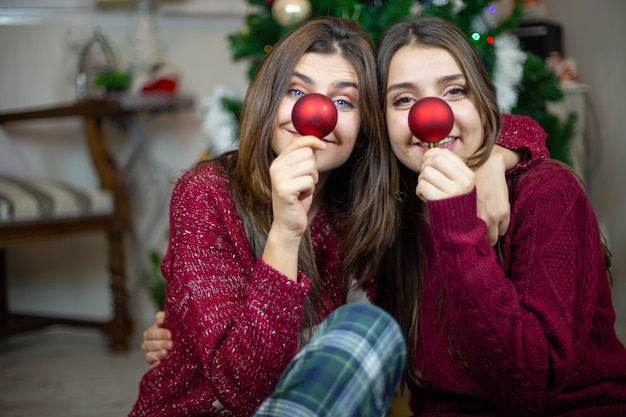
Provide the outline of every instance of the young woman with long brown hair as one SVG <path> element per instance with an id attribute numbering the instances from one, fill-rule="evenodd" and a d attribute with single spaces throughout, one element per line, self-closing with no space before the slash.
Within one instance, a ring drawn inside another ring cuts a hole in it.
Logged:
<path id="1" fill-rule="evenodd" d="M 377 90 L 375 63 L 371 40 L 356 22 L 341 19 L 321 18 L 308 21 L 283 38 L 269 53 L 252 80 L 244 100 L 238 150 L 192 168 L 178 180 L 171 199 L 169 244 L 161 268 L 167 283 L 165 326 L 170 329 L 176 342 L 168 357 L 144 376 L 132 416 L 195 415 L 250 415 L 269 394 L 290 360 L 328 314 L 347 302 L 351 287 L 361 290 L 371 281 L 378 260 L 391 238 L 396 220 L 393 185 L 397 180 L 392 169 Z M 299 135 L 291 121 L 291 111 L 298 99 L 313 92 L 329 97 L 337 108 L 338 118 L 335 129 L 323 138 Z"/>
<path id="2" fill-rule="evenodd" d="M 408 344 L 407 379 L 411 392 L 411 409 L 415 415 L 530 416 L 626 416 L 626 351 L 614 332 L 615 316 L 604 248 L 594 211 L 577 177 L 562 164 L 547 159 L 519 172 L 508 172 L 507 181 L 511 205 L 510 228 L 493 248 L 485 239 L 485 223 L 476 215 L 475 167 L 485 162 L 500 132 L 502 121 L 493 85 L 468 39 L 457 27 L 442 19 L 422 18 L 393 25 L 377 44 L 377 66 L 390 143 L 401 170 L 402 222 L 395 245 L 388 253 L 377 284 L 377 304 L 393 314 L 402 328 Z M 413 104 L 428 96 L 446 100 L 455 115 L 452 130 L 437 148 L 429 149 L 409 128 L 407 115 Z M 525 142 L 531 130 L 518 128 L 520 120 L 506 120 L 504 128 Z"/>

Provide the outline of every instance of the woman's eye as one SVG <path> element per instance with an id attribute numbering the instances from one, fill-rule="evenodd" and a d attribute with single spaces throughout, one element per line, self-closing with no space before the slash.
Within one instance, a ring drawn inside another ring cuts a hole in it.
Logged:
<path id="1" fill-rule="evenodd" d="M 335 100 L 335 104 L 338 109 L 350 109 L 354 108 L 354 105 L 350 102 L 346 100 L 342 99 L 337 99 L 339 100 Z"/>
<path id="2" fill-rule="evenodd" d="M 304 96 L 305 94 L 303 91 L 295 89 L 289 89 L 288 92 L 289 95 L 297 99 L 298 99 Z"/>
<path id="3" fill-rule="evenodd" d="M 404 106 L 411 105 L 415 100 L 410 97 L 400 97 L 392 102 L 392 105 L 395 107 L 399 107 Z"/>
<path id="4" fill-rule="evenodd" d="M 467 90 L 465 88 L 461 87 L 454 87 L 447 91 L 447 94 L 455 97 L 464 96 L 467 94 Z"/>

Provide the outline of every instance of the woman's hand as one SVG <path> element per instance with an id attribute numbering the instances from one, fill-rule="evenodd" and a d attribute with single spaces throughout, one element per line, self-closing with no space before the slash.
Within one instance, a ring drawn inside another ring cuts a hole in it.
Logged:
<path id="1" fill-rule="evenodd" d="M 486 238 L 492 246 L 497 242 L 499 236 L 504 235 L 508 229 L 510 218 L 510 207 L 508 189 L 505 176 L 505 168 L 503 158 L 497 154 L 492 154 L 488 160 L 480 166 L 474 169 L 477 192 L 477 214 L 487 225 L 487 233 Z"/>
<path id="2" fill-rule="evenodd" d="M 481 166 L 474 168 L 476 186 L 477 190 L 477 211 L 478 217 L 485 221 L 488 229 L 486 238 L 491 245 L 495 244 L 500 236 L 504 235 L 508 229 L 510 220 L 510 209 L 509 194 L 505 176 L 506 170 L 511 169 L 522 159 L 519 152 L 510 150 L 495 144 L 488 160 Z"/>
<path id="3" fill-rule="evenodd" d="M 145 359 L 152 368 L 158 365 L 167 355 L 173 347 L 173 343 L 171 339 L 171 331 L 163 327 L 162 328 L 165 318 L 165 311 L 158 311 L 155 316 L 155 320 L 154 324 L 145 330 L 143 334 L 144 340 L 141 346 Z"/>
<path id="4" fill-rule="evenodd" d="M 274 160 L 270 167 L 270 173 L 272 189 L 272 207 L 274 218 L 273 224 L 279 227 L 285 232 L 300 237 L 305 231 L 308 225 L 307 214 L 312 202 L 314 190 L 319 177 L 315 155 L 315 151 L 325 147 L 324 141 L 312 136 L 302 136 L 291 141 Z"/>
<path id="5" fill-rule="evenodd" d="M 297 258 L 300 241 L 308 226 L 308 212 L 312 204 L 314 191 L 319 178 L 315 151 L 325 149 L 325 143 L 315 136 L 301 136 L 293 139 L 280 153 L 274 160 L 270 167 L 270 172 L 272 191 L 272 202 L 273 220 L 263 254 L 264 261 L 293 280 L 297 280 Z"/>
<path id="6" fill-rule="evenodd" d="M 475 184 L 474 172 L 468 167 L 463 160 L 447 149 L 439 148 L 434 148 L 429 150 L 424 154 L 421 167 L 421 171 L 416 189 L 416 195 L 424 201 L 438 200 L 457 196 L 469 193 L 473 188 Z"/>

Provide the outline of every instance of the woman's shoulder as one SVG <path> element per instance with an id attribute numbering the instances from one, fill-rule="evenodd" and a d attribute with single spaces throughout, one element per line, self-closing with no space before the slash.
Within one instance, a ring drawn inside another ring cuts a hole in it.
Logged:
<path id="1" fill-rule="evenodd" d="M 571 167 L 562 162 L 552 159 L 543 159 L 538 161 L 527 169 L 513 176 L 514 178 L 518 176 L 521 181 L 532 182 L 547 182 L 556 184 L 571 183 L 582 186 L 582 181 Z"/>
<path id="2" fill-rule="evenodd" d="M 528 116 L 513 114 L 502 114 L 502 130 L 500 139 L 509 139 L 509 136 L 543 137 L 547 134 L 537 121 Z"/>
<path id="3" fill-rule="evenodd" d="M 183 173 L 175 183 L 171 198 L 171 206 L 174 208 L 179 207 L 196 212 L 211 211 L 230 211 L 234 205 L 233 198 L 229 183 L 228 175 L 224 166 L 220 160 L 204 161 L 196 164 Z"/>
<path id="4" fill-rule="evenodd" d="M 226 172 L 222 162 L 219 160 L 204 160 L 194 164 L 193 166 L 189 168 L 182 174 L 178 180 L 178 182 L 209 181 L 222 181 L 226 179 Z"/>
<path id="5" fill-rule="evenodd" d="M 188 190 L 192 189 L 200 191 L 204 189 L 204 192 L 213 191 L 219 192 L 228 190 L 228 177 L 225 169 L 222 163 L 218 160 L 202 161 L 197 163 L 183 173 L 176 182 L 175 191 Z"/>
<path id="6" fill-rule="evenodd" d="M 527 169 L 509 177 L 509 189 L 511 196 L 511 201 L 518 206 L 529 201 L 545 200 L 554 202 L 560 200 L 571 200 L 586 195 L 585 189 L 582 181 L 574 171 L 573 169 L 561 162 L 550 159 L 544 159 L 537 162 Z"/>

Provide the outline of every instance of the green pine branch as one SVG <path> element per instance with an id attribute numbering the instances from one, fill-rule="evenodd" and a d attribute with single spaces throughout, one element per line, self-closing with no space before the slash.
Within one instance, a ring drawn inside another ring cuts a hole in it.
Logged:
<path id="1" fill-rule="evenodd" d="M 569 163 L 569 143 L 576 125 L 575 115 L 571 115 L 563 122 L 548 111 L 547 103 L 559 101 L 563 98 L 559 80 L 545 67 L 543 61 L 530 53 L 523 70 L 523 77 L 519 92 L 518 102 L 512 112 L 533 117 L 548 132 L 548 147 L 553 158 Z M 485 8 L 492 4 L 492 0 L 465 1 L 465 7 L 455 14 L 452 2 L 437 7 L 432 1 L 424 5 L 421 12 L 421 16 L 437 16 L 450 21 L 466 33 L 482 58 L 488 73 L 492 75 L 496 60 L 495 49 L 492 43 L 487 42 L 488 37 L 495 37 L 519 26 L 523 18 L 523 0 L 517 0 L 511 16 L 497 25 L 491 26 L 485 23 L 486 30 L 476 41 L 472 38 L 474 22 L 482 17 Z M 311 17 L 328 15 L 356 20 L 364 27 L 376 42 L 387 27 L 399 21 L 409 18 L 410 13 L 416 2 L 412 0 L 389 0 L 378 2 L 371 1 L 363 2 L 355 0 L 311 0 L 312 10 Z M 252 11 L 246 18 L 245 29 L 228 37 L 234 60 L 248 60 L 250 64 L 248 75 L 251 78 L 258 65 L 272 46 L 292 28 L 282 27 L 274 21 L 269 4 L 264 0 L 247 0 Z M 238 117 L 242 103 L 230 99 L 226 108 Z"/>
<path id="2" fill-rule="evenodd" d="M 558 77 L 546 67 L 544 61 L 539 57 L 529 52 L 524 65 L 522 81 L 519 92 L 517 105 L 512 109 L 512 113 L 529 116 L 536 120 L 548 134 L 547 147 L 552 158 L 572 166 L 572 162 L 569 150 L 571 139 L 574 135 L 577 124 L 577 116 L 571 112 L 563 122 L 548 110 L 548 103 L 554 103 L 562 101 L 564 96 Z"/>

